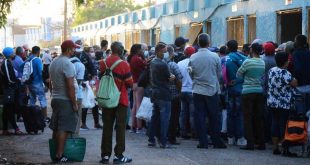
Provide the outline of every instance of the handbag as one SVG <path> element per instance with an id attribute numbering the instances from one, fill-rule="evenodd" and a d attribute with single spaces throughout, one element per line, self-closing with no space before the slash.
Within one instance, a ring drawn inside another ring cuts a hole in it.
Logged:
<path id="1" fill-rule="evenodd" d="M 84 158 L 86 150 L 86 139 L 84 138 L 79 137 L 77 138 L 71 138 L 73 137 L 66 139 L 65 147 L 64 151 L 64 155 L 66 155 L 69 160 L 72 161 L 82 162 Z M 51 160 L 54 161 L 56 160 L 56 143 L 54 139 L 49 139 L 49 147 Z"/>
<path id="2" fill-rule="evenodd" d="M 138 119 L 142 119 L 148 121 L 150 121 L 152 116 L 153 104 L 153 102 L 152 104 L 150 98 L 146 97 L 143 97 L 143 99 L 136 115 L 136 116 Z"/>
<path id="3" fill-rule="evenodd" d="M 82 99 L 82 108 L 91 108 L 95 107 L 96 103 L 95 96 L 91 87 L 90 86 L 88 81 L 85 82 L 86 86 L 87 87 L 83 88 L 82 93 L 83 98 Z"/>

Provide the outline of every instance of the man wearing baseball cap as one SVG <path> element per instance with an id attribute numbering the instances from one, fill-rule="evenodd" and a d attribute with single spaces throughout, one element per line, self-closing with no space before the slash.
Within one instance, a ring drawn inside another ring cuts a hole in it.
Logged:
<path id="1" fill-rule="evenodd" d="M 51 62 L 49 70 L 50 72 L 50 76 L 52 87 L 51 91 L 52 93 L 52 99 L 51 104 L 53 111 L 51 119 L 50 127 L 53 131 L 53 139 L 56 140 L 56 158 L 55 162 L 64 163 L 70 160 L 64 155 L 64 151 L 65 141 L 69 133 L 75 133 L 77 125 L 78 117 L 77 113 L 78 109 L 75 91 L 76 88 L 78 88 L 77 84 L 75 80 L 75 69 L 73 63 L 69 59 L 74 53 L 77 46 L 70 40 L 65 40 L 61 45 L 61 55 Z"/>
<path id="2" fill-rule="evenodd" d="M 184 55 L 184 50 L 187 42 L 189 42 L 189 39 L 185 39 L 184 37 L 178 37 L 177 39 L 176 37 L 175 44 L 173 44 L 177 47 L 175 49 L 176 57 L 175 55 L 174 60 L 177 64 L 180 60 L 181 61 L 186 58 Z"/>

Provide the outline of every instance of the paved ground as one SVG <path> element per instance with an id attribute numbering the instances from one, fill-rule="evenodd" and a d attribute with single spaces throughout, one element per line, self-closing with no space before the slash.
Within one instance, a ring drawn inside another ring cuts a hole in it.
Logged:
<path id="1" fill-rule="evenodd" d="M 147 146 L 147 139 L 145 135 L 141 134 L 134 134 L 127 132 L 126 139 L 127 144 L 125 154 L 133 158 L 133 164 L 142 165 L 155 165 L 160 164 L 179 165 L 188 164 L 193 165 L 220 164 L 218 165 L 227 164 L 232 165 L 236 164 L 240 165 L 255 164 L 259 165 L 268 164 L 281 164 L 293 165 L 291 164 L 302 165 L 310 165 L 310 158 L 290 158 L 279 156 L 272 156 L 270 147 L 267 151 L 243 151 L 234 146 L 231 146 L 227 149 L 196 149 L 195 147 L 198 141 L 190 140 L 180 140 L 182 144 L 171 149 L 149 148 Z M 9 162 L 14 162 L 17 164 L 52 164 L 49 155 L 48 140 L 51 136 L 51 131 L 47 128 L 44 133 L 39 135 L 15 136 L 0 136 L 0 152 L 1 156 L 7 158 Z M 81 132 L 81 136 L 87 138 L 87 148 L 84 162 L 80 163 L 73 163 L 76 164 L 99 164 L 100 156 L 101 130 L 90 129 L 92 130 Z M 88 115 L 89 126 L 92 126 L 92 114 Z M 20 127 L 22 128 L 23 124 L 19 123 Z"/>
<path id="2" fill-rule="evenodd" d="M 171 149 L 149 148 L 147 146 L 147 137 L 142 134 L 133 134 L 126 131 L 126 150 L 125 155 L 132 157 L 134 161 L 130 164 L 141 165 L 220 165 L 269 165 L 273 164 L 280 165 L 310 165 L 310 158 L 290 158 L 272 155 L 270 147 L 265 151 L 244 151 L 235 146 L 231 146 L 227 149 L 196 149 L 197 141 L 191 140 L 181 140 L 180 138 L 181 145 Z M 48 127 L 43 134 L 36 135 L 16 136 L 0 136 L 0 158 L 7 158 L 9 164 L 52 164 L 49 155 L 48 140 L 51 136 L 52 132 Z M 77 165 L 80 164 L 99 164 L 100 156 L 100 147 L 102 130 L 92 129 L 88 131 L 81 131 L 81 136 L 87 138 L 87 147 L 84 162 L 80 163 L 73 163 Z M 89 128 L 93 126 L 92 114 L 88 114 L 87 120 Z M 24 130 L 23 123 L 18 123 L 21 129 Z"/>

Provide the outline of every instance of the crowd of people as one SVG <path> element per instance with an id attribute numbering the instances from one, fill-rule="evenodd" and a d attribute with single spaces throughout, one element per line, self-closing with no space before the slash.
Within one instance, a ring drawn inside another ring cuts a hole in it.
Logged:
<path id="1" fill-rule="evenodd" d="M 121 42 L 113 42 L 108 51 L 108 42 L 104 39 L 99 46 L 85 46 L 81 40 L 74 41 L 68 39 L 61 44 L 61 54 L 55 58 L 44 48 L 42 56 L 40 47 L 33 46 L 30 54 L 27 46 L 13 48 L 7 47 L 3 49 L 1 59 L 1 79 L 3 98 L 3 135 L 13 134 L 7 130 L 9 122 L 17 135 L 25 134 L 17 127 L 14 114 L 20 114 L 26 106 L 35 106 L 38 99 L 44 117 L 53 131 L 53 138 L 57 142 L 56 161 L 63 162 L 69 161 L 64 152 L 65 140 L 70 133 L 79 136 L 79 131 L 89 129 L 86 123 L 87 111 L 91 109 L 94 120 L 94 128 L 103 129 L 101 148 L 101 163 L 107 164 L 112 154 L 112 140 L 113 130 L 116 129 L 116 144 L 114 150 L 114 163 L 127 163 L 133 160 L 123 155 L 125 148 L 125 133 L 128 128 L 130 133 L 140 134 L 145 133 L 148 137 L 148 147 L 170 148 L 174 145 L 181 145 L 179 140 L 198 139 L 197 149 L 206 149 L 210 147 L 221 149 L 227 148 L 227 145 L 236 145 L 245 150 L 265 150 L 268 142 L 273 142 L 273 154 L 277 155 L 282 153 L 280 145 L 283 140 L 289 115 L 293 113 L 306 114 L 310 109 L 310 68 L 306 65 L 310 64 L 310 53 L 306 35 L 296 35 L 295 40 L 279 45 L 271 41 L 264 42 L 258 38 L 250 44 L 244 44 L 241 52 L 237 40 L 231 40 L 219 48 L 210 46 L 210 38 L 208 34 L 203 33 L 198 36 L 196 46 L 187 46 L 188 39 L 177 37 L 174 44 L 167 44 L 160 41 L 154 48 L 142 43 L 132 45 L 131 49 L 127 52 Z M 109 73 L 113 74 L 114 81 L 120 93 L 119 101 L 116 107 L 100 107 L 95 101 L 91 107 L 84 105 L 85 99 L 85 91 L 89 87 L 95 96 L 98 90 L 101 77 Z M 150 98 L 153 105 L 151 120 L 145 121 L 136 117 L 144 98 Z M 52 97 L 51 106 L 53 111 L 51 119 L 47 116 L 47 103 L 45 95 L 49 89 Z M 26 61 L 31 62 L 33 70 L 28 81 L 24 81 L 24 69 Z M 100 124 L 99 116 L 101 109 L 103 125 Z"/>

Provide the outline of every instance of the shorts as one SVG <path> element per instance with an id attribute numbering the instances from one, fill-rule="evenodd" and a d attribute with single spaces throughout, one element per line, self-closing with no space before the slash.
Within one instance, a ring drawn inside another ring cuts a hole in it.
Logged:
<path id="1" fill-rule="evenodd" d="M 73 107 L 71 101 L 69 100 L 56 99 L 52 99 L 51 104 L 52 109 L 53 111 L 50 124 L 49 127 L 54 131 L 61 131 L 74 133 L 76 130 L 78 122 L 78 113 L 73 111 Z"/>

